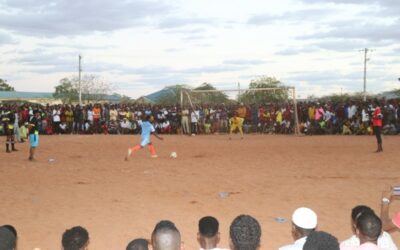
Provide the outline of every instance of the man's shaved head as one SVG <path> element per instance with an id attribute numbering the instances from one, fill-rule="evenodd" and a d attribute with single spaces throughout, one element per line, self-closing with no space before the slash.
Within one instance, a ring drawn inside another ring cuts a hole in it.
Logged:
<path id="1" fill-rule="evenodd" d="M 152 236 L 151 242 L 152 244 L 153 250 L 180 250 L 181 248 L 181 238 L 180 233 L 176 227 L 171 221 L 165 220 L 164 221 L 160 221 L 155 227 L 153 231 Z"/>

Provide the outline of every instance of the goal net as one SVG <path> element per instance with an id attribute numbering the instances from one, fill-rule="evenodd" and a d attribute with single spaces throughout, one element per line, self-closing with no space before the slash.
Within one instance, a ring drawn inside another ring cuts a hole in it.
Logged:
<path id="1" fill-rule="evenodd" d="M 199 128 L 204 127 L 205 133 L 213 133 L 228 132 L 229 124 L 229 118 L 236 114 L 240 117 L 244 118 L 244 124 L 243 126 L 245 133 L 295 134 L 299 134 L 299 127 L 297 107 L 296 96 L 296 92 L 294 87 L 281 87 L 277 88 L 230 89 L 224 90 L 209 89 L 199 90 L 182 89 L 180 95 L 181 108 L 186 109 L 190 109 L 190 112 L 194 111 L 195 118 L 198 118 Z"/>

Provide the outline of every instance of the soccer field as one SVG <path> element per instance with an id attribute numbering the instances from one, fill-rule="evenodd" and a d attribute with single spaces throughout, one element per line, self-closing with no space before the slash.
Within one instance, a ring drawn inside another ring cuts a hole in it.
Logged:
<path id="1" fill-rule="evenodd" d="M 292 242 L 290 217 L 294 209 L 301 206 L 309 207 L 316 211 L 319 221 L 318 229 L 330 232 L 341 240 L 351 236 L 350 211 L 353 206 L 360 204 L 370 205 L 378 214 L 380 210 L 381 191 L 391 185 L 400 184 L 400 136 L 383 137 L 384 153 L 372 153 L 376 148 L 375 136 L 318 136 L 306 137 L 263 135 L 247 135 L 243 141 L 234 136 L 230 141 L 226 135 L 210 136 L 164 136 L 164 141 L 153 139 L 159 158 L 153 159 L 146 148 L 133 155 L 128 163 L 123 160 L 128 148 L 140 142 L 140 136 L 89 135 L 85 136 L 65 135 L 60 136 L 41 136 L 35 162 L 28 162 L 29 143 L 17 144 L 19 151 L 9 154 L 1 152 L 0 174 L 1 189 L 0 224 L 12 224 L 17 228 L 19 238 L 18 249 L 31 249 L 52 250 L 61 248 L 61 235 L 66 229 L 76 225 L 81 225 L 88 229 L 90 237 L 89 248 L 101 250 L 124 249 L 130 240 L 140 237 L 149 238 L 156 223 L 163 219 L 173 220 L 181 232 L 186 249 L 199 249 L 196 238 L 198 220 L 203 216 L 212 215 L 220 221 L 221 247 L 229 247 L 229 224 L 239 214 L 249 214 L 258 219 L 262 227 L 262 249 L 276 249 L 280 246 Z M 392 204 L 391 213 L 400 210 L 400 201 Z M 400 233 L 393 233 L 393 238 L 400 246 Z M 168 157 L 173 150 L 179 156 L 175 159 Z M 287 222 L 277 223 L 276 217 L 284 217 Z M 229 192 L 227 197 L 220 197 L 220 192 Z"/>

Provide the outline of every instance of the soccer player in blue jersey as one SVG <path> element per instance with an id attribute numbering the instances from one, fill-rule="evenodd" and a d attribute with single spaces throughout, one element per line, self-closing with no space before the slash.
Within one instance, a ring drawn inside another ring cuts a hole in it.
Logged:
<path id="1" fill-rule="evenodd" d="M 159 136 L 155 133 L 155 129 L 153 125 L 150 122 L 150 116 L 146 115 L 141 125 L 141 142 L 140 144 L 128 149 L 128 153 L 126 157 L 125 158 L 126 161 L 128 161 L 133 152 L 137 151 L 143 148 L 144 148 L 147 144 L 151 154 L 151 157 L 156 158 L 158 157 L 155 150 L 154 146 L 151 141 L 150 138 L 152 134 L 159 140 L 163 140 L 163 138 Z"/>
<path id="2" fill-rule="evenodd" d="M 34 116 L 31 117 L 29 123 L 29 141 L 30 143 L 29 160 L 32 161 L 34 160 L 35 149 L 36 150 L 39 144 L 39 128 L 40 112 L 37 110 L 34 111 Z"/>

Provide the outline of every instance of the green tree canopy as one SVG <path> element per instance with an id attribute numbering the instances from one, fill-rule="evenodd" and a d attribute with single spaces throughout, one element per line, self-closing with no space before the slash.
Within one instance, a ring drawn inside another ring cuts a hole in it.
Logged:
<path id="1" fill-rule="evenodd" d="M 355 92 L 357 93 L 353 93 L 349 94 L 348 93 L 340 94 L 334 94 L 323 96 L 319 98 L 314 98 L 317 100 L 323 102 L 331 102 L 336 103 L 354 101 L 363 101 L 364 95 L 362 92 Z M 367 100 L 370 100 L 374 98 L 374 96 L 369 94 L 367 96 Z"/>
<path id="2" fill-rule="evenodd" d="M 221 92 L 215 91 L 217 92 L 203 92 L 205 93 L 200 92 L 196 93 L 197 92 L 192 92 L 191 96 L 193 100 L 191 100 L 195 103 L 208 104 L 217 104 L 226 103 L 230 102 L 230 101 L 227 95 L 221 91 Z M 208 90 L 218 90 L 211 84 L 206 82 L 194 89 L 193 88 L 194 91 L 199 90 L 197 91 Z"/>
<path id="3" fill-rule="evenodd" d="M 393 92 L 396 96 L 400 97 L 400 89 L 394 89 Z M 400 78 L 399 79 L 400 81 Z"/>
<path id="4" fill-rule="evenodd" d="M 245 103 L 273 103 L 286 102 L 288 98 L 288 89 L 285 89 L 285 87 L 280 81 L 273 77 L 262 76 L 258 79 L 251 81 L 249 85 L 249 89 L 268 88 L 283 88 L 275 90 L 257 91 L 246 91 L 240 95 L 239 100 Z"/>
<path id="5" fill-rule="evenodd" d="M 99 101 L 104 100 L 107 95 L 111 94 L 115 87 L 110 83 L 102 78 L 96 75 L 84 75 L 81 80 L 81 84 L 82 102 L 95 102 Z M 56 98 L 61 99 L 63 103 L 68 103 L 77 102 L 79 99 L 79 80 L 76 76 L 71 78 L 64 78 L 60 80 L 60 84 L 55 87 L 55 93 L 53 93 L 53 97 Z"/>
<path id="6" fill-rule="evenodd" d="M 61 99 L 63 103 L 71 104 L 73 102 L 78 100 L 78 93 L 77 89 L 73 86 L 73 84 L 71 80 L 67 78 L 64 78 L 60 80 L 60 84 L 55 87 L 55 92 L 53 93 L 53 97 L 57 99 Z"/>
<path id="7" fill-rule="evenodd" d="M 11 86 L 8 84 L 6 80 L 0 79 L 0 91 L 15 91 L 15 89 Z"/>

